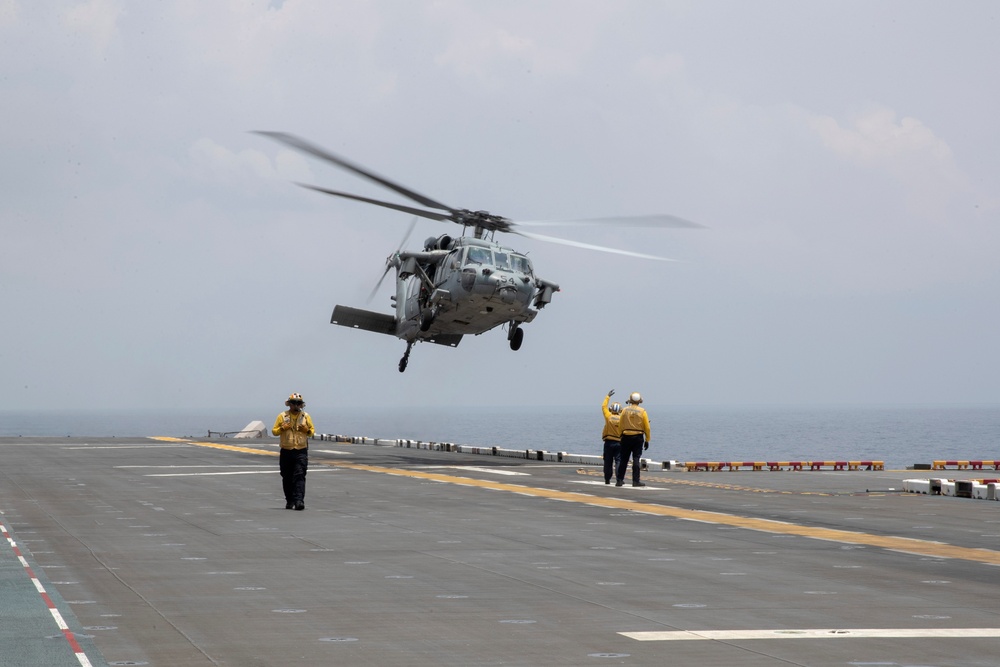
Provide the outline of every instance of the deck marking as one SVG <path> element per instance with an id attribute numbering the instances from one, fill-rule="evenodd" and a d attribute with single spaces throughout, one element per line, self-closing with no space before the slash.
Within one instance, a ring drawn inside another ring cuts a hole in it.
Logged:
<path id="1" fill-rule="evenodd" d="M 391 468 L 343 461 L 333 462 L 317 461 L 318 464 L 369 472 L 421 479 L 477 488 L 509 492 L 525 496 L 561 500 L 612 509 L 622 509 L 642 513 L 747 529 L 782 536 L 797 536 L 852 545 L 872 546 L 914 555 L 956 559 L 1000 566 L 1000 551 L 959 546 L 926 540 L 887 535 L 878 535 L 855 531 L 806 526 L 775 520 L 741 516 L 719 512 L 688 509 L 667 505 L 646 503 L 623 498 L 605 497 L 579 492 L 572 492 L 416 470 Z M 206 442 L 183 440 L 190 444 L 259 455 L 278 456 L 278 452 Z"/>
<path id="2" fill-rule="evenodd" d="M 221 465 L 199 464 L 191 465 L 128 465 L 114 466 L 113 469 L 130 469 L 141 468 L 164 469 L 204 468 L 238 468 L 243 469 L 255 467 L 270 469 L 270 465 L 251 466 L 245 465 Z"/>
<path id="3" fill-rule="evenodd" d="M 70 446 L 65 446 L 62 448 L 69 450 L 96 449 L 165 449 L 178 447 L 180 445 L 153 445 L 143 444 L 141 445 L 112 445 L 104 446 L 92 445 Z"/>
<path id="4" fill-rule="evenodd" d="M 81 667 L 92 667 L 92 664 L 84 651 L 77 641 L 76 637 L 53 602 L 42 584 L 33 572 L 29 564 L 22 554 L 17 544 L 4 525 L 0 523 L 0 532 L 7 541 L 12 551 L 22 565 L 26 574 L 39 594 L 54 620 L 70 647 Z"/>
<path id="5" fill-rule="evenodd" d="M 658 477 L 646 477 L 647 480 L 659 483 L 728 490 L 770 494 L 827 496 L 843 494 L 809 491 L 792 491 L 743 486 L 731 484 L 692 480 L 685 480 L 673 477 L 668 480 Z M 598 470 L 577 469 L 577 474 L 601 477 L 603 473 Z M 834 471 L 823 471 L 832 473 Z"/>
<path id="6" fill-rule="evenodd" d="M 150 473 L 143 475 L 149 477 L 179 477 L 202 476 L 216 476 L 237 475 L 260 474 L 278 474 L 280 470 L 271 469 L 267 470 L 248 470 L 236 471 L 214 472 L 198 472 L 176 473 Z M 311 472 L 318 472 L 333 471 L 332 469 L 326 468 L 315 468 L 308 471 Z"/>
<path id="7" fill-rule="evenodd" d="M 484 467 L 466 466 L 420 466 L 421 469 L 451 469 L 463 471 L 471 471 L 510 476 L 531 476 L 530 473 L 519 472 L 505 469 Z"/>
<path id="8" fill-rule="evenodd" d="M 670 491 L 671 489 L 667 487 L 653 486 L 638 487 L 635 492 L 642 493 L 646 493 L 658 491 Z M 598 486 L 612 486 L 601 481 L 595 480 L 570 480 L 570 483 L 576 484 Z M 627 488 L 631 489 L 632 487 L 631 483 L 626 483 L 623 487 L 619 487 L 620 491 L 628 493 L 632 491 L 623 491 Z"/>
<path id="9" fill-rule="evenodd" d="M 906 628 L 884 629 L 854 629 L 835 628 L 831 629 L 781 629 L 759 630 L 727 630 L 618 632 L 623 636 L 640 641 L 662 641 L 707 640 L 727 641 L 761 639 L 803 639 L 914 638 L 1000 638 L 1000 628 Z"/>

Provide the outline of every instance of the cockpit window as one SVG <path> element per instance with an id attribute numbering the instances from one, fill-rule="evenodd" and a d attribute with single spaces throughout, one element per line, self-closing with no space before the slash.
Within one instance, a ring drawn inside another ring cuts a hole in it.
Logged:
<path id="1" fill-rule="evenodd" d="M 509 257 L 507 253 L 497 251 L 494 254 L 495 263 L 498 269 L 506 270 L 510 270 L 510 264 Z"/>
<path id="2" fill-rule="evenodd" d="M 531 263 L 526 256 L 515 254 L 510 255 L 512 267 L 516 271 L 530 276 L 532 271 Z"/>
<path id="3" fill-rule="evenodd" d="M 492 254 L 489 249 L 480 247 L 470 247 L 468 250 L 466 263 L 471 264 L 488 264 L 492 263 Z"/>

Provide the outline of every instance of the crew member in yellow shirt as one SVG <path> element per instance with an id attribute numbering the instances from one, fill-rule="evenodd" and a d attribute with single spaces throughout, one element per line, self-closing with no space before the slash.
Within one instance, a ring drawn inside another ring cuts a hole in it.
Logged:
<path id="1" fill-rule="evenodd" d="M 602 409 L 605 420 L 605 424 L 602 434 L 605 484 L 610 484 L 610 480 L 615 474 L 615 470 L 618 464 L 620 455 L 620 419 L 621 405 L 615 401 L 609 408 L 609 401 L 614 392 L 614 388 L 607 393 L 602 405 Z"/>
<path id="2" fill-rule="evenodd" d="M 284 404 L 289 408 L 277 416 L 271 433 L 280 437 L 279 466 L 287 509 L 304 510 L 305 483 L 308 465 L 308 439 L 316 433 L 310 415 L 303 410 L 305 403 L 300 393 L 292 393 Z"/>
<path id="3" fill-rule="evenodd" d="M 632 487 L 638 487 L 646 486 L 640 479 L 640 458 L 643 450 L 648 449 L 650 437 L 650 425 L 648 416 L 644 408 L 639 406 L 643 399 L 639 392 L 633 392 L 627 402 L 620 415 L 621 443 L 620 459 L 616 477 L 616 486 L 623 486 L 630 457 L 633 463 L 632 478 Z"/>

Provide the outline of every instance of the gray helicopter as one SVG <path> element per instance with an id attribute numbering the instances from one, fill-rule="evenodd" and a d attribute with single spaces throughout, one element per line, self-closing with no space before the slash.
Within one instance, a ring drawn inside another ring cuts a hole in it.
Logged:
<path id="1" fill-rule="evenodd" d="M 419 341 L 456 347 L 464 335 L 477 335 L 504 325 L 511 351 L 521 348 L 524 335 L 522 325 L 532 322 L 540 309 L 550 302 L 559 285 L 536 276 L 530 258 L 493 240 L 497 232 L 510 233 L 533 239 L 647 259 L 666 260 L 662 257 L 578 242 L 524 231 L 522 227 L 569 225 L 618 225 L 656 227 L 695 228 L 703 226 L 671 215 L 632 216 L 575 220 L 517 222 L 483 211 L 453 208 L 395 183 L 293 135 L 277 132 L 256 132 L 366 178 L 432 210 L 383 201 L 308 184 L 298 185 L 326 194 L 376 205 L 416 216 L 398 249 L 387 258 L 385 270 L 368 299 L 370 303 L 390 270 L 396 271 L 395 314 L 381 313 L 336 304 L 331 320 L 333 324 L 396 336 L 408 344 L 397 368 L 404 373 L 413 344 Z M 446 234 L 426 239 L 422 252 L 403 250 L 418 217 L 462 225 L 463 235 L 455 237 Z"/>

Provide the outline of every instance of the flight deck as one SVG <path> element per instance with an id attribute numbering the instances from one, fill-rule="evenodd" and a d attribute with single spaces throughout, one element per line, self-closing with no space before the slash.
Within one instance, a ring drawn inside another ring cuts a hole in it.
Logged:
<path id="1" fill-rule="evenodd" d="M 1000 570 L 1000 502 L 902 492 L 904 479 L 923 476 L 980 479 L 990 471 L 807 470 L 646 471 L 644 488 L 605 486 L 599 466 L 319 440 L 311 443 L 305 512 L 284 510 L 275 440 L 144 438 L 10 438 L 0 438 L 0 664 L 21 667 L 353 665 L 696 665 L 722 667 L 994 667 L 1000 663 Z"/>

